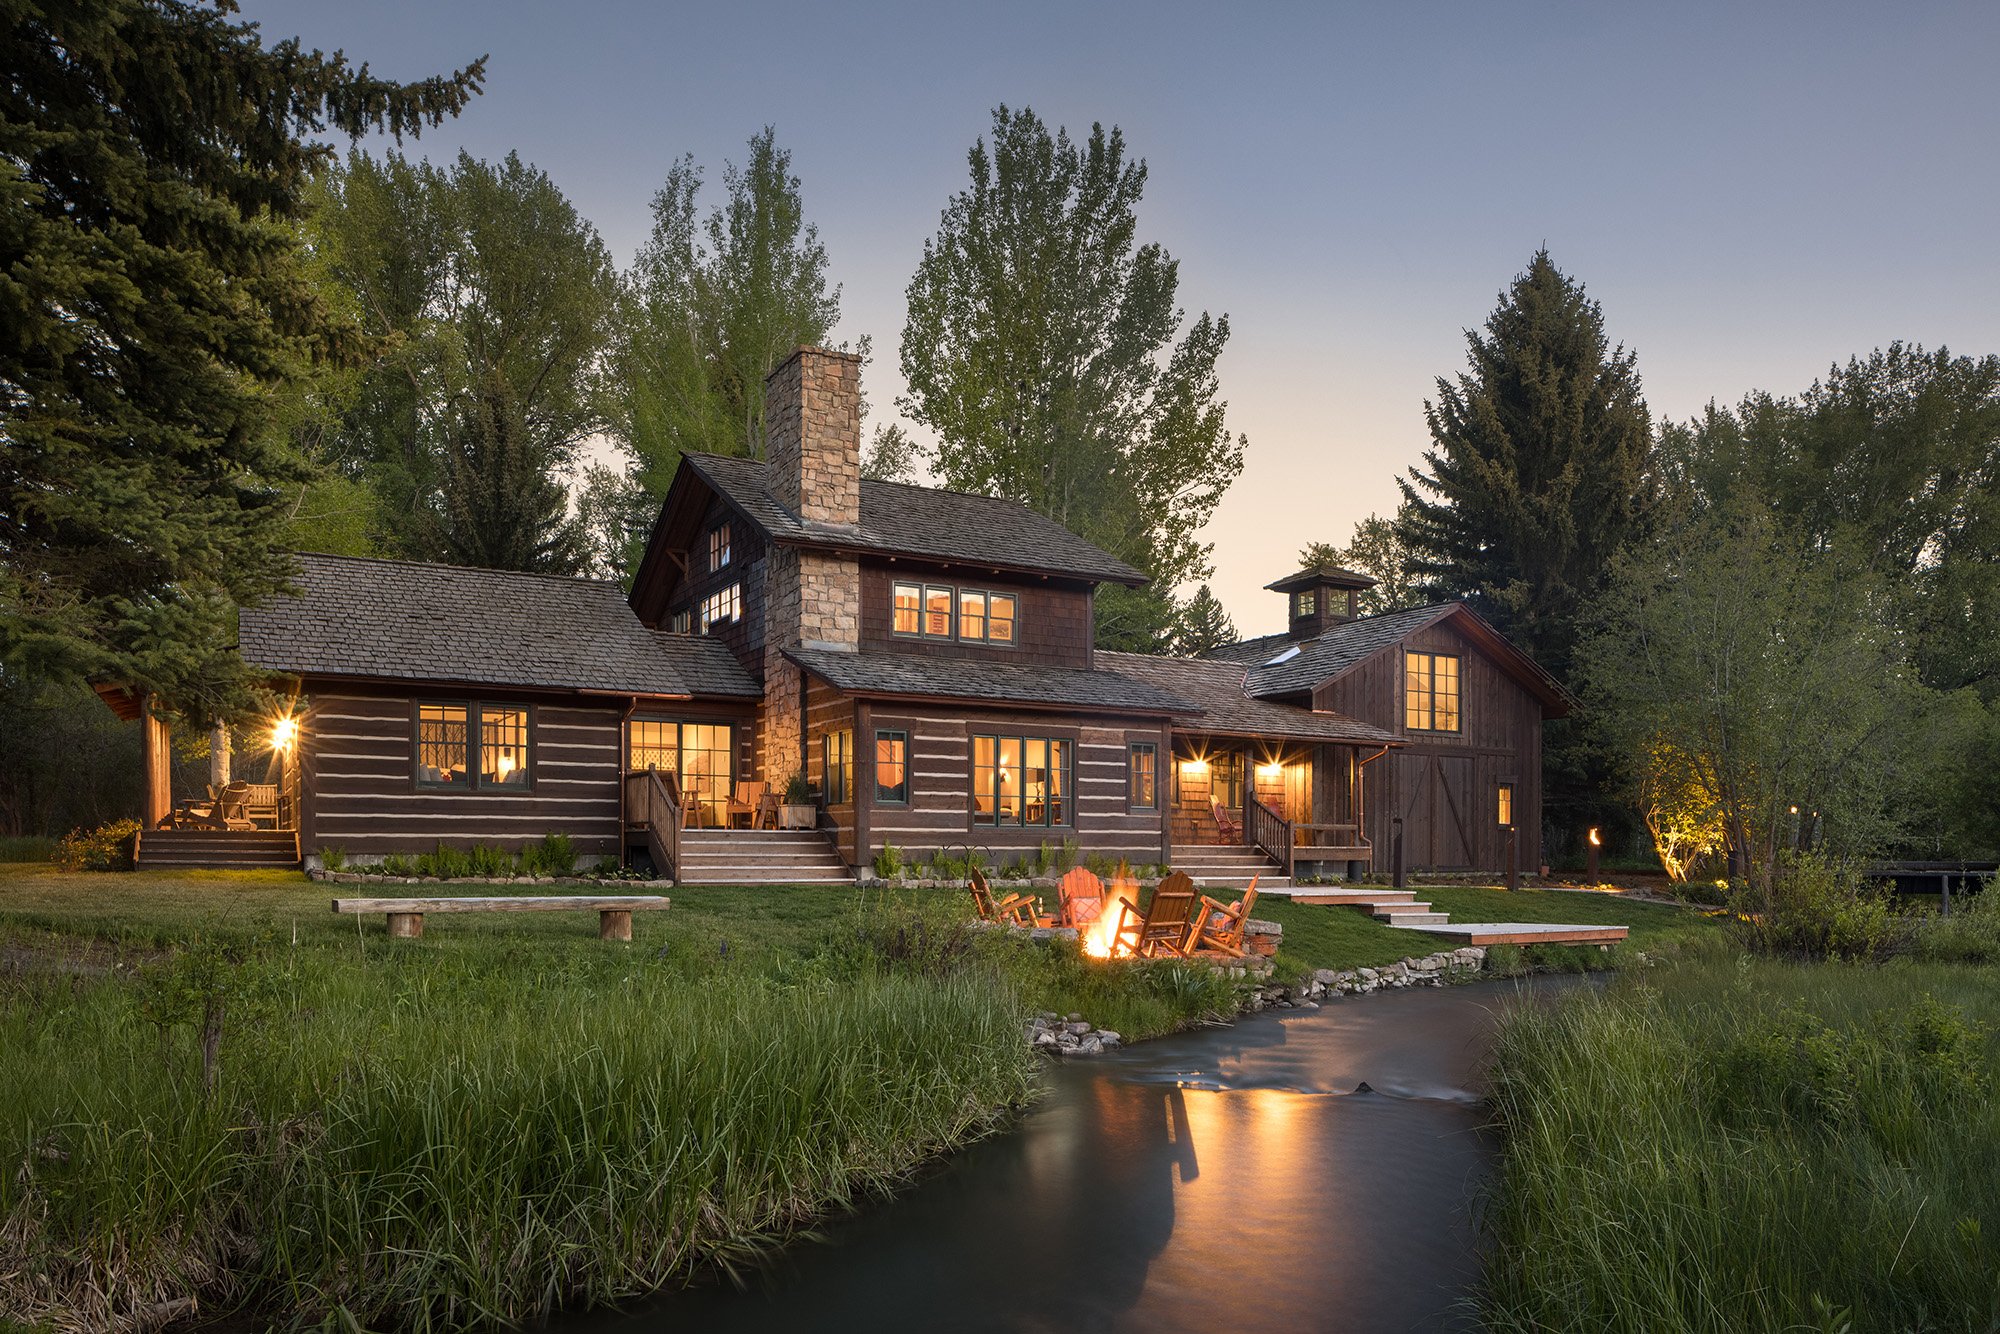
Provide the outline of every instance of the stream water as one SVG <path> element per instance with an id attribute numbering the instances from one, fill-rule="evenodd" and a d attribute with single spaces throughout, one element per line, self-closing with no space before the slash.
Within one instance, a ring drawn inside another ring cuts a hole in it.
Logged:
<path id="1" fill-rule="evenodd" d="M 1479 1275 L 1475 1201 L 1492 1168 L 1494 1146 L 1482 1128 L 1480 1073 L 1501 1008 L 1570 981 L 1401 991 L 1248 1017 L 1232 1027 L 1165 1039 L 1052 1070 L 1050 1090 L 1014 1131 L 972 1147 L 904 1194 L 823 1228 L 818 1239 L 796 1243 L 737 1286 L 718 1283 L 559 1323 L 565 1334 L 644 1334 L 676 1330 L 784 1334 L 806 1331 L 1424 1331 L 1474 1328 L 1465 1303 Z"/>

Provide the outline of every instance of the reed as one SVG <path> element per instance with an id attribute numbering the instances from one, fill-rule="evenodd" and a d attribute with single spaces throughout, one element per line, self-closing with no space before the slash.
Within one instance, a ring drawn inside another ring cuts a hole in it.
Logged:
<path id="1" fill-rule="evenodd" d="M 1505 1137 L 1503 1169 L 1485 1217 L 1495 1239 L 1481 1318 L 1494 1330 L 1762 1331 L 1863 1329 L 1988 1330 L 2000 1307 L 2000 1104 L 1991 1096 L 2000 1067 L 2000 990 L 1994 969 L 1903 962 L 1881 967 L 1712 958 L 1551 1005 L 1518 1009 L 1505 1023 L 1496 1057 L 1494 1102 Z"/>

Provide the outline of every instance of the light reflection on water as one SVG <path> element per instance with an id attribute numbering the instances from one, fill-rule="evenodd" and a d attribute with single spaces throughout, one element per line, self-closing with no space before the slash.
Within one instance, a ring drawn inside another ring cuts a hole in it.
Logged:
<path id="1" fill-rule="evenodd" d="M 1441 1330 L 1471 1327 L 1462 1302 L 1478 1274 L 1472 1203 L 1491 1166 L 1477 1082 L 1497 1006 L 1516 993 L 1510 985 L 1402 992 L 1253 1017 L 1231 1028 L 1140 1045 L 1098 1062 L 1055 1069 L 1049 1094 L 1014 1132 L 975 1147 L 898 1199 L 826 1228 L 825 1240 L 794 1245 L 741 1291 L 721 1285 L 664 1295 L 626 1312 L 574 1317 L 558 1327 L 579 1334 L 639 1334 L 654 1331 L 1000 1331 Z"/>

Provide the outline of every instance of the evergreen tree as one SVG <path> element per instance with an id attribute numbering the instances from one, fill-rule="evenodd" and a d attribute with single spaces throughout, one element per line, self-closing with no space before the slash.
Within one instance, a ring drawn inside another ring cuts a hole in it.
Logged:
<path id="1" fill-rule="evenodd" d="M 1240 637 L 1232 620 L 1207 584 L 1202 584 L 1181 610 L 1173 644 L 1173 652 L 1180 656 L 1196 656 L 1213 649 L 1238 642 Z"/>
<path id="2" fill-rule="evenodd" d="M 1409 555 L 1396 520 L 1372 514 L 1357 523 L 1349 543 L 1344 547 L 1324 542 L 1313 542 L 1300 552 L 1301 568 L 1333 566 L 1366 575 L 1376 580 L 1375 586 L 1359 591 L 1356 601 L 1357 615 L 1369 616 L 1423 605 L 1423 598 L 1409 571 Z"/>
<path id="3" fill-rule="evenodd" d="M 1245 440 L 1226 428 L 1215 367 L 1229 336 L 1228 320 L 1203 314 L 1182 332 L 1184 313 L 1176 304 L 1178 265 L 1158 244 L 1138 244 L 1136 211 L 1146 180 L 1145 163 L 1126 159 L 1122 133 L 1095 125 L 1084 145 L 1049 131 L 1031 110 L 994 112 L 991 145 L 980 139 L 969 152 L 970 187 L 951 198 L 911 280 L 900 361 L 910 390 L 898 407 L 938 436 L 933 469 L 946 486 L 1020 500 L 1150 573 L 1153 586 L 1136 591 L 1107 586 L 1097 600 L 1100 645 L 1148 650 L 1169 642 L 1176 621 L 1173 590 L 1211 574 L 1210 549 L 1198 536 L 1241 467 Z"/>
<path id="4" fill-rule="evenodd" d="M 0 655 L 41 672 L 115 679 L 154 690 L 171 707 L 204 720 L 252 705 L 234 643 L 234 607 L 275 593 L 290 574 L 277 549 L 291 498 L 310 470 L 273 421 L 273 399 L 314 360 L 355 354 L 359 332 L 324 305 L 305 276 L 296 222 L 312 172 L 331 153 L 319 136 L 387 131 L 401 137 L 456 113 L 478 89 L 484 64 L 405 86 L 288 40 L 265 49 L 255 26 L 231 21 L 228 9 L 167 0 L 17 0 L 6 9 L 0 116 L 0 299 L 7 312 L 0 364 Z"/>
<path id="5" fill-rule="evenodd" d="M 1463 597 L 1560 680 L 1567 675 L 1584 603 L 1601 582 L 1611 560 L 1643 531 L 1651 496 L 1652 432 L 1633 353 L 1608 347 L 1601 308 L 1541 250 L 1506 292 L 1481 333 L 1467 331 L 1470 370 L 1453 381 L 1438 379 L 1438 399 L 1424 406 L 1434 445 L 1400 485 L 1405 499 L 1395 526 L 1408 554 L 1408 568 L 1427 597 Z"/>

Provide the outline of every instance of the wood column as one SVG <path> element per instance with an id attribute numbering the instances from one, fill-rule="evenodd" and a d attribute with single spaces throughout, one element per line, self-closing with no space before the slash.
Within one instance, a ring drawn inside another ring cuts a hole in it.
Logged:
<path id="1" fill-rule="evenodd" d="M 167 723 L 155 713 L 152 701 L 149 695 L 142 701 L 142 762 L 146 780 L 145 803 L 142 822 L 145 828 L 156 829 L 172 808 L 170 735 Z"/>

